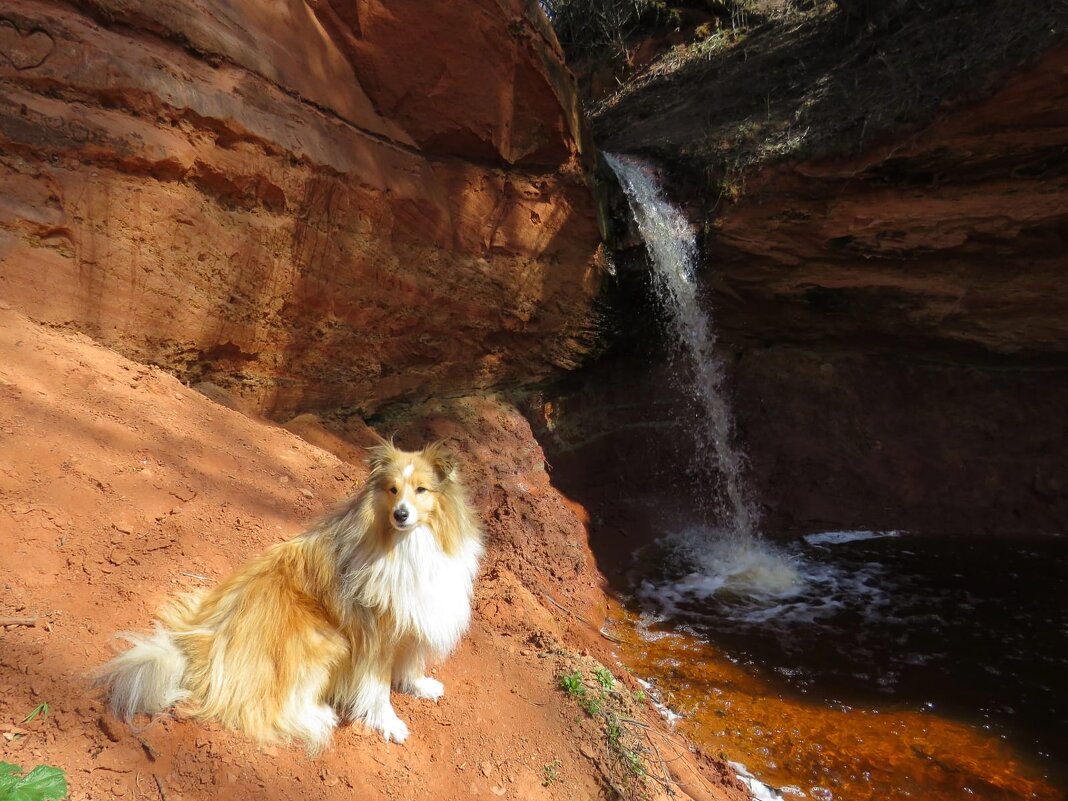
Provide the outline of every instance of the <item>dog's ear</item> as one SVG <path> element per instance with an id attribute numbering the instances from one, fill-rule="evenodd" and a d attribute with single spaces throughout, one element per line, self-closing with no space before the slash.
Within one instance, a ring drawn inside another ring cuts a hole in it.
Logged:
<path id="1" fill-rule="evenodd" d="M 438 441 L 424 448 L 423 455 L 431 464 L 439 480 L 444 481 L 452 480 L 456 475 L 458 464 L 456 457 L 447 449 L 442 441 Z"/>
<path id="2" fill-rule="evenodd" d="M 395 454 L 395 449 L 391 442 L 383 440 L 381 444 L 372 447 L 368 449 L 368 463 L 373 473 L 385 468 L 392 460 Z"/>
<path id="3" fill-rule="evenodd" d="M 394 435 L 392 435 L 387 439 L 382 436 L 372 428 L 368 427 L 367 431 L 377 444 L 371 448 L 378 447 L 383 447 L 394 448 Z"/>

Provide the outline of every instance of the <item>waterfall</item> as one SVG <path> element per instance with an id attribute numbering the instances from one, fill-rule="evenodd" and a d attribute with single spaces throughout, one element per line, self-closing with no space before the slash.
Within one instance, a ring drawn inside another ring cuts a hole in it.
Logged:
<path id="1" fill-rule="evenodd" d="M 722 525 L 743 538 L 755 534 L 759 523 L 758 511 L 752 502 L 743 474 L 743 458 L 733 442 L 733 417 L 723 389 L 724 367 L 715 350 L 716 337 L 709 316 L 699 303 L 696 271 L 698 256 L 695 234 L 682 212 L 667 200 L 649 172 L 636 160 L 605 153 L 605 158 L 618 177 L 626 193 L 631 210 L 652 262 L 653 287 L 659 303 L 667 315 L 671 335 L 687 364 L 674 374 L 692 373 L 692 384 L 684 388 L 692 396 L 702 416 L 696 431 L 699 477 L 712 481 L 718 476 L 723 484 L 723 496 L 718 510 Z"/>
<path id="2" fill-rule="evenodd" d="M 714 594 L 722 590 L 743 595 L 780 596 L 797 592 L 799 579 L 788 559 L 759 536 L 759 515 L 743 476 L 744 460 L 734 441 L 734 420 L 724 389 L 724 365 L 715 352 L 716 337 L 709 314 L 700 305 L 697 278 L 698 251 L 695 233 L 682 212 L 667 200 L 648 168 L 636 159 L 606 153 L 603 157 L 619 178 L 652 264 L 653 290 L 665 313 L 669 337 L 675 344 L 676 375 L 690 377 L 683 387 L 701 413 L 693 434 L 697 447 L 696 476 L 703 485 L 722 487 L 711 510 L 702 507 L 701 499 L 694 499 L 695 511 L 707 515 L 710 510 L 718 519 L 718 526 L 702 525 L 678 533 L 668 545 L 690 573 L 681 580 L 658 589 L 669 596 Z"/>

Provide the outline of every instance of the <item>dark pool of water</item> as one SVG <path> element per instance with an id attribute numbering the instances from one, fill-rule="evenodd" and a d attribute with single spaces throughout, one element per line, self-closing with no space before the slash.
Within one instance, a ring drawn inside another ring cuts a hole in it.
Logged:
<path id="1" fill-rule="evenodd" d="M 729 581 L 713 591 L 697 590 L 692 579 L 683 591 L 662 591 L 680 576 L 664 566 L 645 576 L 644 608 L 667 613 L 670 622 L 711 643 L 733 662 L 761 676 L 788 693 L 832 707 L 894 708 L 928 712 L 977 726 L 1008 743 L 1042 771 L 1053 785 L 1068 789 L 1068 537 L 1053 536 L 1029 539 L 967 539 L 904 534 L 884 537 L 812 536 L 785 547 L 782 552 L 803 579 L 801 589 L 754 598 L 731 588 Z"/>

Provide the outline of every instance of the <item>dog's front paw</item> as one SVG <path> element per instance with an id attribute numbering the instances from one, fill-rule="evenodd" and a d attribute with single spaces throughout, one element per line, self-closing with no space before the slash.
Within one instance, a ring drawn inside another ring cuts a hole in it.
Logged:
<path id="1" fill-rule="evenodd" d="M 439 700 L 444 694 L 444 687 L 442 683 L 435 679 L 425 676 L 414 680 L 411 684 L 411 694 L 415 697 L 429 699 L 435 701 Z"/>
<path id="2" fill-rule="evenodd" d="M 386 742 L 392 741 L 398 743 L 403 743 L 409 735 L 409 730 L 407 726 L 396 714 L 391 712 L 380 724 L 378 727 L 383 735 Z"/>

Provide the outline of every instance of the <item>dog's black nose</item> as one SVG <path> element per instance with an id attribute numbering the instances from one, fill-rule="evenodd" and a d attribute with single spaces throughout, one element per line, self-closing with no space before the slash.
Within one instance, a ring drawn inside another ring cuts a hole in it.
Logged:
<path id="1" fill-rule="evenodd" d="M 393 511 L 393 515 L 398 523 L 403 523 L 407 520 L 409 516 L 409 510 L 405 507 L 402 506 L 397 508 Z"/>

